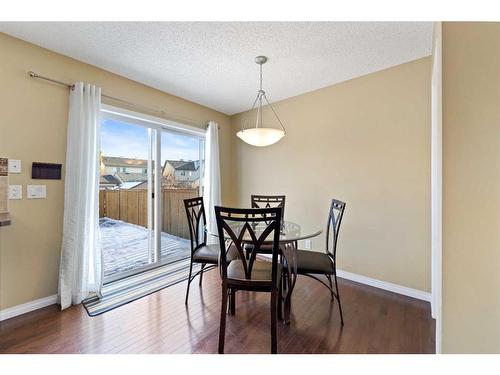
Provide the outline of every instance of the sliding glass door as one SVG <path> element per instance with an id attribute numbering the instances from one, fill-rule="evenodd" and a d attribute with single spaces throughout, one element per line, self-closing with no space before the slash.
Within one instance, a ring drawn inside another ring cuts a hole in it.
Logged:
<path id="1" fill-rule="evenodd" d="M 154 194 L 155 176 L 154 169 L 155 141 L 156 135 L 154 129 L 131 123 L 117 117 L 103 116 L 101 124 L 100 187 L 99 201 L 100 205 L 100 221 L 101 243 L 103 258 L 104 277 L 107 281 L 137 272 L 154 264 L 158 261 L 154 243 Z"/>
<path id="2" fill-rule="evenodd" d="M 170 128 L 151 119 L 107 109 L 102 112 L 101 128 L 100 185 L 99 204 L 101 241 L 103 257 L 104 281 L 108 282 L 139 273 L 163 264 L 185 259 L 190 256 L 189 231 L 185 214 L 183 200 L 201 194 L 204 167 L 203 154 L 204 140 L 203 133 Z"/>
<path id="3" fill-rule="evenodd" d="M 196 136 L 170 131 L 162 131 L 161 136 L 162 194 L 162 205 L 161 258 L 163 262 L 169 263 L 190 257 L 190 234 L 184 206 L 184 199 L 201 196 L 204 166 L 203 153 L 204 139 Z"/>

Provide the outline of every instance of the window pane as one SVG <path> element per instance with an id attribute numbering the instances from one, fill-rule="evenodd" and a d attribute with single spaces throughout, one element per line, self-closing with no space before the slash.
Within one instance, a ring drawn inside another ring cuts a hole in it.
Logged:
<path id="1" fill-rule="evenodd" d="M 100 227 L 104 266 L 104 277 L 108 278 L 136 270 L 148 265 L 155 261 L 154 253 L 152 249 L 151 207 L 149 203 L 152 180 L 150 176 L 151 162 L 148 163 L 151 145 L 151 130 L 145 127 L 131 124 L 113 119 L 104 118 L 101 123 L 100 188 Z"/>
<path id="2" fill-rule="evenodd" d="M 196 197 L 200 195 L 200 184 L 203 167 L 200 162 L 200 138 L 171 132 L 162 132 L 161 139 L 162 185 L 162 199 L 162 261 L 170 262 L 190 255 L 190 235 L 184 207 L 184 199 Z"/>

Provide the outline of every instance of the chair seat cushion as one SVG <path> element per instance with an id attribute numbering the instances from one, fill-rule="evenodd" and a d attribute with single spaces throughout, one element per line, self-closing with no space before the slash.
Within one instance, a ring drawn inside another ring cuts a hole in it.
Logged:
<path id="1" fill-rule="evenodd" d="M 272 249 L 273 245 L 271 244 L 262 244 L 260 248 L 258 252 L 258 253 L 265 254 L 272 254 Z M 250 254 L 251 250 L 252 252 L 254 248 L 254 245 L 252 244 L 245 244 L 244 246 L 245 252 L 246 254 Z"/>
<path id="2" fill-rule="evenodd" d="M 333 274 L 334 269 L 333 266 L 333 261 L 331 257 L 325 253 L 315 251 L 307 250 L 297 250 L 297 273 L 324 274 Z"/>
<path id="3" fill-rule="evenodd" d="M 220 247 L 218 244 L 207 245 L 203 246 L 196 250 L 193 256 L 193 261 L 200 263 L 217 264 L 219 259 Z M 236 248 L 232 247 L 227 254 L 227 260 L 231 261 L 239 258 Z"/>
<path id="4" fill-rule="evenodd" d="M 272 263 L 265 261 L 255 261 L 252 268 L 251 279 L 247 281 L 256 282 L 254 281 L 271 282 L 272 280 Z M 228 266 L 227 271 L 227 275 L 228 279 L 246 280 L 244 269 L 242 261 L 232 261 Z M 279 263 L 277 266 L 277 280 L 280 280 L 281 274 L 281 269 L 282 267 Z"/>

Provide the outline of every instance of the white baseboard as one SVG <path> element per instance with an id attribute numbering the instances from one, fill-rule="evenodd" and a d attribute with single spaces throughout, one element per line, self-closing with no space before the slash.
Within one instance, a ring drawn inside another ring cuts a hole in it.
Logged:
<path id="1" fill-rule="evenodd" d="M 54 295 L 39 299 L 19 305 L 4 309 L 0 311 L 0 321 L 2 321 L 26 313 L 48 306 L 52 305 L 57 303 L 57 295 Z"/>
<path id="2" fill-rule="evenodd" d="M 430 302 L 431 300 L 431 293 L 395 284 L 388 282 L 375 279 L 361 275 L 356 274 L 341 270 L 337 270 L 337 275 L 338 277 L 353 281 L 375 287 L 381 289 L 389 291 L 425 301 Z"/>

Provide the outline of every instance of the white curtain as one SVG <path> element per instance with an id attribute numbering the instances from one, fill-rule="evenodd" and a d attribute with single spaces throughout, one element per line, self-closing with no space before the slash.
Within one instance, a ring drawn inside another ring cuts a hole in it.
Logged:
<path id="1" fill-rule="evenodd" d="M 61 308 L 65 309 L 73 304 L 78 304 L 92 292 L 100 294 L 102 278 L 102 261 L 100 245 L 99 218 L 99 177 L 100 125 L 101 89 L 92 85 L 78 82 L 70 92 L 68 128 L 67 133 L 67 149 L 66 160 L 63 235 L 59 281 L 59 296 Z"/>
<path id="2" fill-rule="evenodd" d="M 214 207 L 221 204 L 220 175 L 219 149 L 218 134 L 218 124 L 210 120 L 206 133 L 205 158 L 205 166 L 204 189 L 203 196 L 207 219 L 207 228 L 209 233 L 217 233 L 217 228 Z M 216 237 L 207 235 L 207 244 L 217 244 L 218 240 Z"/>

